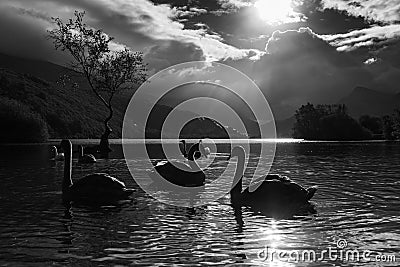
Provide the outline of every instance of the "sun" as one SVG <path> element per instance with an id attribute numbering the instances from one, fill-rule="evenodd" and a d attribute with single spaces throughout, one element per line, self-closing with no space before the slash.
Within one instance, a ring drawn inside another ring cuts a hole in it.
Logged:
<path id="1" fill-rule="evenodd" d="M 279 24 L 292 22 L 296 22 L 300 20 L 299 14 L 294 11 L 292 5 L 292 0 L 258 0 L 254 5 L 258 12 L 261 18 L 270 24 Z"/>

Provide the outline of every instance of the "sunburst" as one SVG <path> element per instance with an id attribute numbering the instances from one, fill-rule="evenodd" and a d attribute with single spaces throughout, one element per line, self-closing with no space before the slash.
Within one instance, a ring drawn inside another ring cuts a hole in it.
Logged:
<path id="1" fill-rule="evenodd" d="M 261 18 L 270 24 L 279 24 L 299 21 L 301 19 L 300 14 L 293 10 L 292 0 L 258 0 L 254 5 L 258 12 Z"/>

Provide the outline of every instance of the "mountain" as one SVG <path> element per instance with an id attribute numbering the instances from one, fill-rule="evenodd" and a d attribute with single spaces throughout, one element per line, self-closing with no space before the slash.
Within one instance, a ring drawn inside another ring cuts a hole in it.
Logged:
<path id="1" fill-rule="evenodd" d="M 351 115 L 357 118 L 363 115 L 380 116 L 391 114 L 396 108 L 400 108 L 400 94 L 391 94 L 377 91 L 363 87 L 356 87 L 350 94 L 340 100 L 337 104 L 344 104 L 348 107 L 350 115 Z"/>
<path id="2" fill-rule="evenodd" d="M 71 75 L 75 72 L 69 69 L 59 65 L 45 61 L 23 58 L 2 54 L 0 52 L 0 68 L 11 70 L 17 73 L 24 74 L 28 74 L 39 78 L 48 82 L 56 82 L 62 75 L 67 74 Z M 82 77 L 74 77 L 80 85 L 87 84 Z"/>
<path id="3" fill-rule="evenodd" d="M 293 127 L 295 122 L 295 118 L 294 116 L 290 117 L 291 118 L 280 120 L 275 120 L 276 136 L 278 138 L 292 138 L 293 134 L 292 135 Z M 266 129 L 272 127 L 272 122 L 267 122 L 269 123 L 262 124 L 258 127 Z M 251 129 L 253 130 L 250 130 L 250 135 L 253 137 L 259 138 L 257 137 L 255 129 Z M 257 125 L 253 125 L 254 128 Z"/>
<path id="4" fill-rule="evenodd" d="M 107 111 L 90 89 L 85 79 L 67 68 L 48 62 L 21 58 L 0 54 L 0 98 L 14 100 L 26 106 L 33 112 L 43 118 L 49 129 L 50 138 L 99 138 L 103 130 L 103 120 L 107 115 Z M 229 127 L 222 129 L 220 124 L 199 118 L 195 120 L 182 131 L 182 135 L 186 138 L 204 136 L 208 135 L 212 138 L 226 138 L 226 131 L 236 138 L 244 138 L 242 134 Z M 113 131 L 111 138 L 121 138 L 123 120 L 126 108 L 134 92 L 132 91 L 114 97 L 114 116 L 110 123 Z M 173 108 L 157 104 L 154 109 L 153 116 L 147 124 L 151 137 L 159 136 L 163 123 L 161 114 L 168 114 Z M 74 75 L 72 81 L 65 86 L 57 84 L 57 80 L 65 74 Z M 139 131 L 144 126 L 132 124 L 131 131 L 133 135 L 132 138 L 139 137 Z M 195 114 L 189 114 L 185 111 L 178 110 L 178 116 L 199 117 Z M 79 84 L 79 89 L 71 86 L 73 82 Z M 151 104 L 146 102 L 141 104 Z"/>
<path id="5" fill-rule="evenodd" d="M 103 107 L 97 98 L 88 90 L 75 90 L 68 87 L 59 86 L 54 83 L 26 73 L 22 74 L 8 69 L 0 69 L 0 97 L 14 100 L 28 107 L 35 113 L 39 115 L 44 119 L 48 126 L 49 132 L 51 138 L 62 138 L 66 137 L 77 138 L 98 138 L 101 134 L 103 130 L 102 122 L 108 111 Z M 123 114 L 120 110 L 116 110 L 114 119 L 111 122 L 111 126 L 114 130 L 113 137 L 117 137 L 121 132 Z"/>
<path id="6" fill-rule="evenodd" d="M 294 116 L 291 117 L 287 119 L 281 120 L 276 121 L 277 135 L 278 138 L 292 138 L 293 136 L 293 130 L 294 124 L 296 120 Z"/>

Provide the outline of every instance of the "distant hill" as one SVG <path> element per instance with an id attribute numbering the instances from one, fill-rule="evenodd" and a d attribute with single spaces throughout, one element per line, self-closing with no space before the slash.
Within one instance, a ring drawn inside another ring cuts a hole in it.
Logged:
<path id="1" fill-rule="evenodd" d="M 67 68 L 48 62 L 21 58 L 0 54 L 0 96 L 18 101 L 24 104 L 44 119 L 48 126 L 50 138 L 99 138 L 103 130 L 103 120 L 108 113 L 88 86 L 85 79 Z M 226 138 L 226 131 L 236 138 L 244 138 L 242 134 L 231 128 L 221 129 L 221 125 L 209 120 L 197 119 L 182 131 L 184 138 L 196 137 L 208 135 L 212 138 Z M 114 102 L 115 109 L 114 116 L 110 123 L 113 130 L 111 138 L 121 138 L 123 118 L 126 108 L 134 91 L 131 91 L 115 97 Z M 172 110 L 168 106 L 156 105 L 153 116 L 148 124 L 148 129 L 152 137 L 159 136 L 163 121 L 158 114 L 166 114 Z M 73 81 L 78 84 L 80 88 L 74 88 L 70 85 L 62 86 L 56 83 L 63 74 L 74 74 Z M 134 136 L 140 136 L 137 131 L 144 126 L 137 125 L 131 129 Z M 186 116 L 185 111 L 178 111 L 181 115 Z"/>
<path id="2" fill-rule="evenodd" d="M 293 130 L 294 124 L 296 120 L 294 116 L 284 120 L 280 120 L 276 121 L 277 133 L 278 138 L 292 138 L 293 136 Z"/>
<path id="3" fill-rule="evenodd" d="M 348 107 L 350 115 L 351 115 L 357 118 L 363 115 L 381 116 L 393 113 L 394 109 L 400 108 L 400 94 L 392 94 L 380 92 L 370 89 L 363 87 L 356 87 L 349 95 L 341 99 L 337 104 L 344 104 Z"/>
<path id="4" fill-rule="evenodd" d="M 293 116 L 287 119 L 279 120 L 277 120 L 275 121 L 276 133 L 277 138 L 292 138 L 293 134 L 293 128 L 295 121 L 295 117 Z M 271 122 L 260 125 L 260 127 L 261 127 L 265 129 L 272 127 L 272 122 Z M 257 132 L 253 131 L 252 134 L 254 134 Z"/>
<path id="5" fill-rule="evenodd" d="M 47 123 L 49 130 L 50 138 L 62 138 L 66 137 L 77 138 L 98 138 L 103 131 L 102 122 L 107 113 L 106 109 L 102 107 L 96 97 L 88 90 L 75 90 L 63 87 L 29 74 L 23 74 L 10 70 L 0 69 L 0 96 L 15 100 L 20 102 L 31 108 L 31 110 L 40 115 Z M 114 130 L 113 137 L 117 137 L 121 134 L 121 130 L 123 114 L 120 110 L 116 110 L 114 119 L 111 121 L 111 125 Z"/>

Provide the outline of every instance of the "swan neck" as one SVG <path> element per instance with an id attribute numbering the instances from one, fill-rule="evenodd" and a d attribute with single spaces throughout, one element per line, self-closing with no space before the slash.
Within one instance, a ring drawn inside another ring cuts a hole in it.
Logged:
<path id="1" fill-rule="evenodd" d="M 57 149 L 58 148 L 54 147 L 52 149 L 52 158 L 56 158 L 58 154 Z"/>
<path id="2" fill-rule="evenodd" d="M 200 167 L 199 166 L 195 160 L 194 159 L 192 160 L 189 159 L 188 162 L 190 167 L 192 171 L 197 171 L 195 172 L 200 171 L 201 171 Z"/>
<path id="3" fill-rule="evenodd" d="M 242 179 L 244 174 L 245 162 L 245 154 L 243 153 L 239 153 L 238 155 L 238 159 L 237 163 L 234 177 L 232 187 L 231 194 L 241 194 L 242 190 Z"/>
<path id="4" fill-rule="evenodd" d="M 187 153 L 186 142 L 185 141 L 181 141 L 182 152 L 185 158 L 186 156 L 187 158 Z"/>
<path id="5" fill-rule="evenodd" d="M 83 148 L 83 146 L 79 146 L 79 156 L 82 157 L 83 157 L 84 153 Z"/>
<path id="6" fill-rule="evenodd" d="M 187 150 L 187 157 L 189 161 L 194 161 L 194 156 L 196 152 L 200 152 L 199 145 L 197 142 L 196 144 L 193 144 L 190 148 L 188 152 Z"/>
<path id="7" fill-rule="evenodd" d="M 64 174 L 62 186 L 62 191 L 65 192 L 67 191 L 70 186 L 72 186 L 72 176 L 71 178 L 72 172 L 72 148 L 70 145 L 69 147 L 65 149 L 65 155 Z"/>

